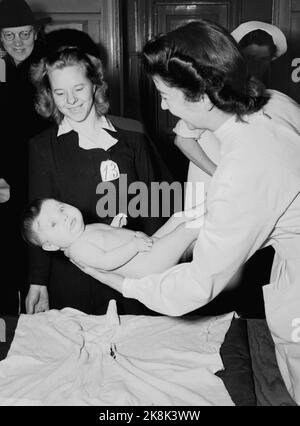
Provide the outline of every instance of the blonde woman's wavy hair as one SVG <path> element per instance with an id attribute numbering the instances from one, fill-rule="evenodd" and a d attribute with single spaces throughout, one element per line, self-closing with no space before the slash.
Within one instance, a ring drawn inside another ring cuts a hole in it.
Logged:
<path id="1" fill-rule="evenodd" d="M 81 65 L 85 70 L 86 76 L 96 88 L 94 96 L 94 103 L 97 115 L 100 117 L 108 112 L 109 104 L 107 97 L 107 84 L 104 79 L 103 65 L 100 59 L 94 56 L 88 54 L 76 47 L 67 46 L 61 48 L 49 55 L 42 58 L 36 63 L 31 66 L 30 72 L 31 80 L 36 89 L 35 106 L 36 110 L 42 117 L 52 119 L 59 125 L 62 121 L 64 116 L 58 109 L 54 101 L 48 75 L 50 70 L 58 69 L 62 69 L 69 66 L 74 66 Z"/>

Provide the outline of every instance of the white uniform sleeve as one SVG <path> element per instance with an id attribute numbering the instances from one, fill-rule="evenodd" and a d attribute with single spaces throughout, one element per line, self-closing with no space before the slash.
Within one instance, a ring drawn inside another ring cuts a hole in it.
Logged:
<path id="1" fill-rule="evenodd" d="M 123 285 L 123 296 L 137 299 L 151 309 L 164 314 L 174 316 L 181 315 L 194 310 L 206 304 L 220 293 L 241 265 L 258 249 L 262 246 L 274 227 L 280 206 L 280 195 L 277 190 L 282 186 L 276 164 L 272 164 L 267 154 L 258 156 L 254 149 L 248 147 L 245 154 L 245 149 L 237 149 L 224 157 L 213 178 L 207 200 L 207 214 L 204 226 L 201 230 L 195 247 L 193 261 L 189 263 L 178 265 L 162 274 L 151 275 L 140 279 L 125 279 Z"/>

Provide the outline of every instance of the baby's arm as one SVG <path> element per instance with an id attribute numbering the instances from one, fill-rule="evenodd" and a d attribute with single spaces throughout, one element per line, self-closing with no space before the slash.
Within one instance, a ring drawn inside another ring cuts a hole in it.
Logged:
<path id="1" fill-rule="evenodd" d="M 184 211 L 175 213 L 171 216 L 165 224 L 155 232 L 152 237 L 157 238 L 161 238 L 176 229 L 180 224 L 185 223 L 189 226 L 188 222 L 190 222 L 193 228 L 198 228 L 202 226 L 204 220 L 204 216 L 206 212 L 204 201 L 203 203 Z M 196 219 L 200 219 L 196 223 Z"/>
<path id="2" fill-rule="evenodd" d="M 79 244 L 76 244 L 70 249 L 69 256 L 74 262 L 99 269 L 107 270 L 107 271 L 116 269 L 124 265 L 140 252 L 150 251 L 153 243 L 152 239 L 146 236 L 145 234 L 137 232 L 130 241 L 118 247 L 108 251 L 104 250 L 97 245 L 88 241 L 84 241 Z"/>

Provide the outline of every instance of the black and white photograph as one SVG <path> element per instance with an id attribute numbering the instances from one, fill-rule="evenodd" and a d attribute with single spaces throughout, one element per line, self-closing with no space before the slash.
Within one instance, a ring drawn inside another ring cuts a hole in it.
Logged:
<path id="1" fill-rule="evenodd" d="M 0 406 L 93 407 L 93 421 L 129 423 L 148 421 L 198 422 L 204 419 L 204 407 L 300 406 L 300 0 L 0 0 L 0 325 Z"/>

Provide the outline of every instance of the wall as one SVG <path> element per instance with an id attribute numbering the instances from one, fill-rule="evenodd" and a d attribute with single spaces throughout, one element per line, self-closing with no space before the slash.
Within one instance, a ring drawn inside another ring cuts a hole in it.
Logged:
<path id="1" fill-rule="evenodd" d="M 267 22 L 272 23 L 272 10 L 273 0 L 241 0 L 241 22 L 244 22 L 254 20 L 258 20 Z"/>

